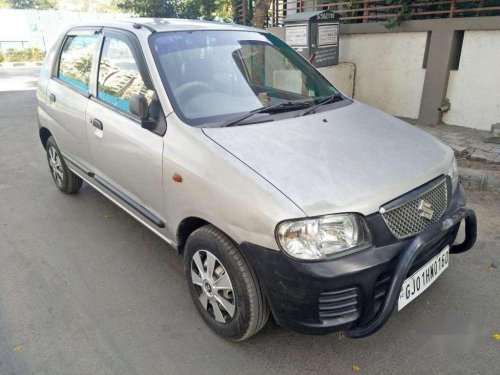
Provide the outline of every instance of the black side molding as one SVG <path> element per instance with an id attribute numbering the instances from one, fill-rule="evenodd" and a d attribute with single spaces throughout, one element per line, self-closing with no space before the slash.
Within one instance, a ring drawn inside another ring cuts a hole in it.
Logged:
<path id="1" fill-rule="evenodd" d="M 94 173 L 84 166 L 77 162 L 69 156 L 67 154 L 63 153 L 63 158 L 65 162 L 68 162 L 75 167 L 85 174 L 90 177 L 94 177 Z"/>
<path id="2" fill-rule="evenodd" d="M 141 205 L 119 190 L 115 188 L 115 187 L 105 180 L 96 175 L 95 174 L 94 179 L 96 181 L 119 198 L 128 205 L 133 208 L 143 216 L 150 221 L 160 228 L 165 228 L 165 222 Z"/>
<path id="3" fill-rule="evenodd" d="M 69 162 L 73 166 L 88 176 L 92 178 L 101 185 L 111 192 L 117 197 L 130 206 L 138 212 L 148 220 L 155 224 L 159 228 L 165 228 L 165 222 L 144 207 L 122 192 L 105 180 L 96 175 L 90 170 L 74 160 L 66 154 L 63 154 L 63 158 L 65 162 Z"/>

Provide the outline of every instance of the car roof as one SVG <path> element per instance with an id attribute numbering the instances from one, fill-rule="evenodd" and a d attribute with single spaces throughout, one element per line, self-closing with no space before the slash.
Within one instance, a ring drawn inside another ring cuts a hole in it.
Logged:
<path id="1" fill-rule="evenodd" d="M 84 27 L 110 27 L 121 28 L 129 30 L 133 28 L 134 25 L 140 25 L 148 29 L 153 32 L 184 31 L 203 30 L 255 31 L 258 32 L 266 32 L 264 30 L 251 27 L 227 23 L 207 21 L 182 19 L 160 18 L 131 18 L 133 17 L 120 20 L 95 22 L 91 23 L 83 23 L 73 26 Z"/>

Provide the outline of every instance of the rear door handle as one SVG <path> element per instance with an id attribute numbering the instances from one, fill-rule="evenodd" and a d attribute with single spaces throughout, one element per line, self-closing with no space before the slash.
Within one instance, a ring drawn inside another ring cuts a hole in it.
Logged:
<path id="1" fill-rule="evenodd" d="M 98 129 L 103 130 L 103 124 L 100 120 L 96 119 L 93 119 L 92 121 L 92 125 Z"/>
<path id="2" fill-rule="evenodd" d="M 56 97 L 55 95 L 51 93 L 49 96 L 49 101 L 52 103 L 56 102 Z"/>

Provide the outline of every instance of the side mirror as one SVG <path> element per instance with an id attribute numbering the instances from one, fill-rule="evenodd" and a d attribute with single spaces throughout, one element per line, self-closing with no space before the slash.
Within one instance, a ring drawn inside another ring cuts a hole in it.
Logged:
<path id="1" fill-rule="evenodd" d="M 147 120 L 149 117 L 149 106 L 146 97 L 142 95 L 132 95 L 129 99 L 129 109 L 131 113 L 137 116 L 142 120 Z"/>
<path id="2" fill-rule="evenodd" d="M 129 109 L 131 113 L 140 118 L 142 127 L 149 130 L 154 130 L 156 125 L 156 121 L 150 119 L 149 109 L 149 105 L 145 96 L 143 95 L 132 95 L 129 99 Z"/>

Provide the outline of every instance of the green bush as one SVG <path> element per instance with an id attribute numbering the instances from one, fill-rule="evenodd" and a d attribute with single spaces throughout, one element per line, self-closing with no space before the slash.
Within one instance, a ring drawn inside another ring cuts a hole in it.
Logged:
<path id="1" fill-rule="evenodd" d="M 45 57 L 45 52 L 36 47 L 34 48 L 32 48 L 32 61 L 43 61 Z"/>
<path id="2" fill-rule="evenodd" d="M 6 50 L 4 58 L 5 62 L 35 62 L 42 61 L 45 56 L 45 52 L 36 47 L 30 47 L 23 49 L 18 49 L 10 48 Z"/>
<path id="3" fill-rule="evenodd" d="M 4 56 L 3 52 L 0 51 L 0 63 L 3 63 L 5 60 L 5 54 Z"/>

